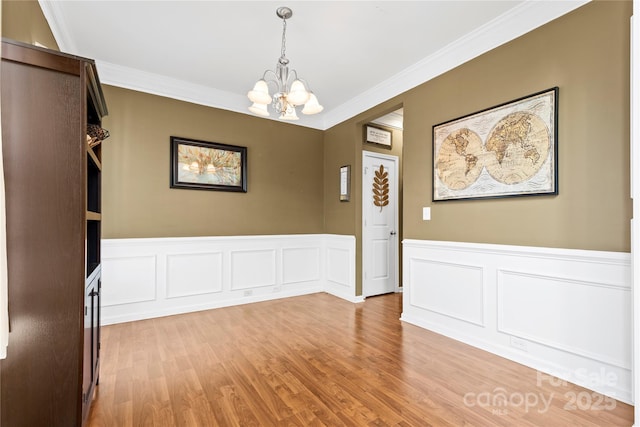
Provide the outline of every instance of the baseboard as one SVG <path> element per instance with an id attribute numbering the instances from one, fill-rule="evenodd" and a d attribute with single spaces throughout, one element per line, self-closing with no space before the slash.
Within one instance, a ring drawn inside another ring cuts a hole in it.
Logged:
<path id="1" fill-rule="evenodd" d="M 264 295 L 259 295 L 235 299 L 224 300 L 220 300 L 199 304 L 180 306 L 175 306 L 161 309 L 146 311 L 127 311 L 120 315 L 115 314 L 111 314 L 107 317 L 103 317 L 103 325 L 108 325 L 155 318 L 182 314 L 220 308 L 268 301 L 323 292 L 320 288 L 316 288 L 300 292 L 286 292 L 278 294 Z"/>

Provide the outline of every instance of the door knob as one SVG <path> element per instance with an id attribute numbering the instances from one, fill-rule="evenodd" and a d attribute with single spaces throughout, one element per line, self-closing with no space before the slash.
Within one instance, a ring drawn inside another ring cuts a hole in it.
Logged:
<path id="1" fill-rule="evenodd" d="M 392 235 L 396 235 L 396 232 L 395 231 L 391 231 L 390 234 L 390 235 L 394 236 Z"/>

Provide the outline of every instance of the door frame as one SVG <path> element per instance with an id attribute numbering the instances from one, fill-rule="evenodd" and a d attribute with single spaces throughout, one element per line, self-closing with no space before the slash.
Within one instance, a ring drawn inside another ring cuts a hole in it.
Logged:
<path id="1" fill-rule="evenodd" d="M 631 165 L 630 169 L 631 181 L 630 185 L 632 202 L 631 241 L 632 298 L 632 334 L 632 398 L 634 402 L 634 426 L 640 426 L 640 119 L 638 115 L 640 108 L 640 56 L 634 53 L 640 44 L 640 17 L 635 14 L 640 13 L 640 0 L 633 0 L 633 9 L 631 21 L 630 42 L 630 86 L 631 90 L 630 99 L 630 151 Z"/>
<path id="2" fill-rule="evenodd" d="M 367 282 L 366 275 L 368 259 L 368 250 L 364 244 L 367 233 L 365 222 L 365 195 L 368 194 L 369 187 L 365 177 L 366 158 L 377 158 L 386 160 L 394 163 L 394 177 L 395 187 L 391 190 L 395 192 L 396 203 L 395 201 L 394 215 L 395 219 L 394 224 L 397 239 L 394 260 L 393 259 L 395 279 L 394 292 L 401 292 L 402 289 L 399 282 L 399 260 L 401 237 L 399 233 L 399 206 L 400 202 L 399 191 L 399 156 L 391 155 L 370 151 L 362 150 L 362 168 L 361 172 L 362 184 L 362 201 L 361 205 L 362 225 L 361 235 L 362 247 L 362 297 L 366 299 L 366 286 Z"/>

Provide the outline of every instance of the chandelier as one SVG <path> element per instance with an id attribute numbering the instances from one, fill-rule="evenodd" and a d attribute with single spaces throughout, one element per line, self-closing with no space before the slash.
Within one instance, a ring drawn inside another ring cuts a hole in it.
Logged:
<path id="1" fill-rule="evenodd" d="M 281 18 L 283 23 L 281 54 L 275 70 L 265 70 L 262 79 L 258 80 L 252 90 L 248 92 L 248 98 L 254 103 L 248 108 L 252 113 L 263 116 L 270 116 L 267 105 L 271 104 L 281 120 L 298 120 L 295 107 L 303 105 L 302 113 L 307 115 L 319 113 L 323 110 L 316 97 L 309 89 L 307 83 L 298 77 L 296 70 L 288 68 L 289 60 L 285 57 L 286 43 L 286 20 L 292 16 L 292 10 L 287 7 L 279 7 L 276 11 L 277 16 Z M 276 91 L 272 96 L 269 92 L 269 84 L 273 85 Z"/>

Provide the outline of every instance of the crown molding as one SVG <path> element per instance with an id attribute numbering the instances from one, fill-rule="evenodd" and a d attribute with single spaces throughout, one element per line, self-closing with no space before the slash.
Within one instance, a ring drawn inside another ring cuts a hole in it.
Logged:
<path id="1" fill-rule="evenodd" d="M 237 104 L 239 100 L 245 101 L 245 98 L 239 95 L 186 81 L 102 61 L 96 59 L 96 65 L 102 83 L 119 87 L 190 102 L 203 105 L 234 111 L 229 105 Z"/>
<path id="2" fill-rule="evenodd" d="M 574 1 L 527 1 L 448 45 L 442 49 L 407 68 L 399 73 L 375 86 L 356 97 L 324 114 L 324 129 L 327 129 L 434 78 L 474 58 L 533 30 L 588 3 L 591 0 L 578 0 Z"/>
<path id="3" fill-rule="evenodd" d="M 472 32 L 451 43 L 444 48 L 346 102 L 319 116 L 301 116 L 299 121 L 288 123 L 322 130 L 325 130 L 438 76 L 478 56 L 529 32 L 582 6 L 591 0 L 542 1 L 528 0 Z M 247 110 L 247 100 L 244 96 L 181 80 L 113 64 L 96 59 L 101 81 L 106 84 L 194 103 L 244 114 L 250 114 Z M 66 29 L 64 18 L 57 1 L 38 0 L 61 51 L 77 54 L 75 44 Z M 274 117 L 268 119 L 281 121 Z"/>
<path id="4" fill-rule="evenodd" d="M 68 27 L 65 22 L 64 15 L 61 11 L 60 6 L 60 2 L 43 0 L 38 0 L 39 4 L 55 39 L 60 51 L 70 53 L 77 54 L 76 46 L 73 40 L 67 30 Z"/>

